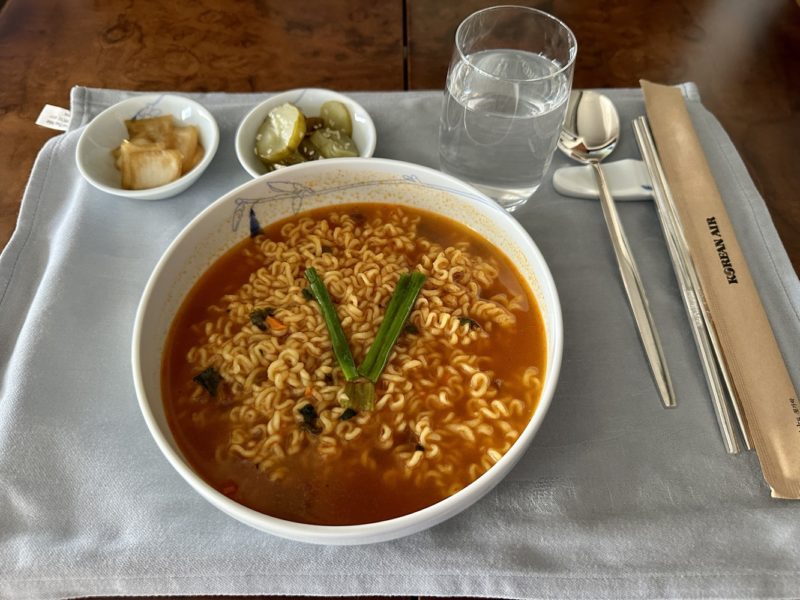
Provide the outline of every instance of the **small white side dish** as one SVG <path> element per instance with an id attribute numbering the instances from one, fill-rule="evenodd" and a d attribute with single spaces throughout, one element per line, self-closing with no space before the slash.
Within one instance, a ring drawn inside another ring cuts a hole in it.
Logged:
<path id="1" fill-rule="evenodd" d="M 431 169 L 403 162 L 380 159 L 342 158 L 309 162 L 280 170 L 250 181 L 219 198 L 189 223 L 163 254 L 146 285 L 135 319 L 132 346 L 132 371 L 140 408 L 151 434 L 166 458 L 191 487 L 221 511 L 259 530 L 290 539 L 319 544 L 364 544 L 394 539 L 432 527 L 469 507 L 496 486 L 525 454 L 551 403 L 560 371 L 563 342 L 563 326 L 559 300 L 553 279 L 541 252 L 521 225 L 496 203 L 467 184 Z M 210 265 L 234 245 L 249 236 L 251 227 L 265 226 L 276 221 L 318 207 L 361 202 L 382 202 L 423 209 L 453 219 L 474 230 L 508 256 L 538 301 L 545 327 L 547 355 L 543 387 L 537 409 L 516 442 L 494 466 L 463 490 L 427 508 L 393 519 L 361 525 L 335 526 L 310 525 L 274 518 L 241 505 L 211 487 L 195 472 L 182 453 L 168 425 L 162 398 L 161 379 L 162 355 L 170 326 L 187 293 Z"/>
<path id="2" fill-rule="evenodd" d="M 376 131 L 372 119 L 362 106 L 347 96 L 330 90 L 315 88 L 300 88 L 276 94 L 253 108 L 242 121 L 237 130 L 235 143 L 237 156 L 243 168 L 255 178 L 267 173 L 267 168 L 255 153 L 256 136 L 259 128 L 272 109 L 285 103 L 293 104 L 307 116 L 318 116 L 321 104 L 332 100 L 342 102 L 350 112 L 353 128 L 352 138 L 358 148 L 360 157 L 367 158 L 373 155 L 376 144 Z"/>
<path id="3" fill-rule="evenodd" d="M 219 145 L 219 131 L 217 123 L 209 111 L 197 102 L 181 96 L 165 94 L 146 94 L 124 100 L 103 111 L 86 126 L 78 142 L 76 154 L 77 165 L 83 177 L 99 190 L 122 197 L 146 200 L 159 200 L 174 196 L 184 191 L 196 181 L 212 161 Z M 143 190 L 122 189 L 120 172 L 116 167 L 112 153 L 128 136 L 125 121 L 130 119 L 161 116 L 172 114 L 177 125 L 196 125 L 205 153 L 199 164 L 178 179 L 165 185 Z"/>

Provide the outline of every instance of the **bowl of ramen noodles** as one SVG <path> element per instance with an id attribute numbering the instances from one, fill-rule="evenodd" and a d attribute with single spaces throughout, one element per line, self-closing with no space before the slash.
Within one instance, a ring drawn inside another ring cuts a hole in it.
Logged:
<path id="1" fill-rule="evenodd" d="M 132 353 L 133 374 L 141 411 L 157 445 L 179 474 L 216 508 L 257 529 L 293 540 L 324 544 L 364 544 L 392 539 L 427 529 L 469 507 L 500 482 L 526 452 L 552 400 L 560 368 L 563 332 L 559 299 L 549 269 L 534 242 L 518 222 L 486 196 L 458 180 L 426 167 L 383 159 L 343 158 L 332 161 L 313 161 L 256 178 L 226 194 L 198 215 L 171 244 L 153 271 L 142 297 L 135 320 Z"/>

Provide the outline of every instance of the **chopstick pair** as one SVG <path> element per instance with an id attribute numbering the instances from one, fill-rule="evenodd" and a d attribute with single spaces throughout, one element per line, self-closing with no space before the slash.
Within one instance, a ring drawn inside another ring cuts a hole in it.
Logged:
<path id="1" fill-rule="evenodd" d="M 747 449 L 752 448 L 738 396 L 720 343 L 678 215 L 647 119 L 643 116 L 633 120 L 633 128 L 642 157 L 650 175 L 657 211 L 677 280 L 681 289 L 681 294 L 701 361 L 716 417 L 726 450 L 729 454 L 738 454 L 741 450 L 730 406 L 733 406 L 739 433 Z M 726 400 L 726 390 L 731 402 Z"/>

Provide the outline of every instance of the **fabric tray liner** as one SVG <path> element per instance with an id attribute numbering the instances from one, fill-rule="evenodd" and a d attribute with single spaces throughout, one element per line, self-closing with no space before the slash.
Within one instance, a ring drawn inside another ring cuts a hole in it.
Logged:
<path id="1" fill-rule="evenodd" d="M 754 454 L 725 455 L 653 203 L 644 201 L 618 205 L 645 284 L 675 384 L 679 408 L 664 411 L 652 383 L 616 266 L 598 201 L 559 197 L 548 181 L 516 216 L 531 235 L 553 271 L 564 311 L 565 343 L 562 374 L 551 409 L 522 462 L 487 497 L 443 524 L 404 539 L 370 546 L 329 547 L 290 542 L 246 527 L 212 507 L 187 485 L 160 454 L 139 413 L 131 375 L 130 350 L 134 314 L 145 283 L 165 247 L 202 208 L 249 177 L 234 157 L 234 131 L 245 114 L 268 94 L 190 94 L 214 114 L 222 132 L 218 154 L 198 182 L 177 198 L 154 202 L 122 199 L 99 192 L 80 177 L 74 158 L 81 129 L 102 110 L 132 93 L 78 87 L 73 89 L 70 131 L 47 142 L 36 161 L 23 201 L 18 226 L 0 261 L 0 597 L 49 598 L 101 595 L 184 595 L 201 594 L 482 596 L 518 598 L 797 597 L 800 587 L 800 503 L 771 500 Z M 683 84 L 683 92 L 796 387 L 800 381 L 800 286 L 763 202 L 728 136 L 702 104 L 693 85 Z M 375 155 L 437 167 L 437 134 L 441 92 L 351 93 L 373 116 L 379 137 Z M 622 138 L 611 160 L 639 157 L 630 122 L 645 111 L 640 90 L 608 90 L 621 114 Z M 550 170 L 569 164 L 558 153 Z"/>

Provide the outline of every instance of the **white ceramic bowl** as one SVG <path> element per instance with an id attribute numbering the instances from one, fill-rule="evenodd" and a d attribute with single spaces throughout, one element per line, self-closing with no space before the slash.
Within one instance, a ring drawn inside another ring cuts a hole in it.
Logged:
<path id="1" fill-rule="evenodd" d="M 94 118 L 84 130 L 77 145 L 76 157 L 78 168 L 85 179 L 96 188 L 108 193 L 123 197 L 147 200 L 157 200 L 172 197 L 185 190 L 196 181 L 212 161 L 219 145 L 219 132 L 217 123 L 209 111 L 197 102 L 181 96 L 165 94 L 147 94 L 129 98 L 110 107 Z M 172 113 L 177 125 L 194 125 L 198 127 L 200 140 L 205 150 L 205 155 L 199 164 L 177 180 L 165 185 L 143 190 L 129 190 L 121 188 L 121 173 L 116 167 L 112 152 L 128 136 L 125 121 L 137 117 L 161 116 Z"/>
<path id="2" fill-rule="evenodd" d="M 299 88 L 274 95 L 251 110 L 241 123 L 237 131 L 235 144 L 237 156 L 242 167 L 253 177 L 258 177 L 268 172 L 266 168 L 254 151 L 258 129 L 272 109 L 285 103 L 290 103 L 296 106 L 307 116 L 318 116 L 321 105 L 326 102 L 332 100 L 341 102 L 347 106 L 351 116 L 353 131 L 352 137 L 359 151 L 360 157 L 367 158 L 373 156 L 377 138 L 374 124 L 370 116 L 362 106 L 347 96 L 330 90 L 315 88 Z"/>
<path id="3" fill-rule="evenodd" d="M 276 535 L 300 541 L 325 544 L 361 544 L 388 540 L 426 529 L 462 511 L 495 487 L 522 457 L 543 420 L 552 399 L 560 369 L 563 334 L 561 311 L 555 284 L 540 252 L 525 230 L 509 214 L 480 192 L 452 177 L 422 166 L 382 159 L 344 158 L 326 161 L 314 161 L 269 174 L 242 185 L 211 204 L 184 229 L 165 252 L 148 281 L 136 315 L 132 348 L 132 369 L 140 407 L 152 435 L 167 459 L 191 486 L 217 508 L 248 525 Z M 302 524 L 271 517 L 242 506 L 215 490 L 197 475 L 182 454 L 168 426 L 163 405 L 160 385 L 161 359 L 167 332 L 183 299 L 197 279 L 226 250 L 249 235 L 250 210 L 262 226 L 307 209 L 340 203 L 384 201 L 421 208 L 447 216 L 469 227 L 501 249 L 511 259 L 539 302 L 547 337 L 547 360 L 542 393 L 536 412 L 514 445 L 489 471 L 458 493 L 422 510 L 390 520 L 363 525 L 327 526 Z"/>

